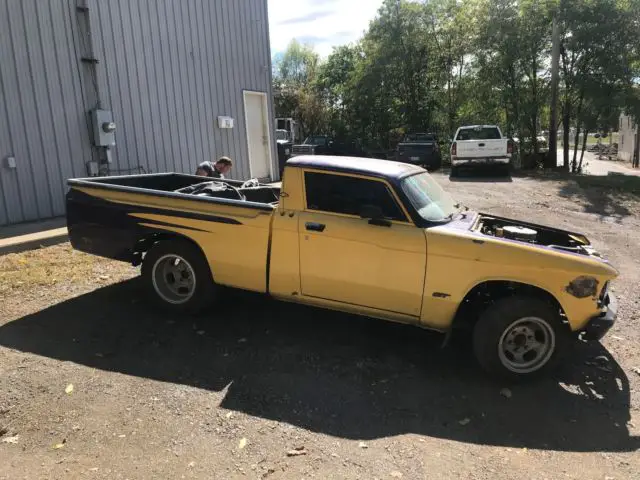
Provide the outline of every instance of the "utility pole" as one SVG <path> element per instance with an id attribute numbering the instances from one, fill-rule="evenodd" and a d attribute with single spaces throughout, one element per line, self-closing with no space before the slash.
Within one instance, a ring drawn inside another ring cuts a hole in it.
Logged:
<path id="1" fill-rule="evenodd" d="M 560 37 L 558 24 L 554 15 L 552 30 L 552 48 L 551 71 L 551 105 L 550 112 L 551 114 L 549 134 L 549 150 L 547 160 L 545 167 L 550 168 L 557 168 L 557 115 L 559 68 L 560 44 Z"/>

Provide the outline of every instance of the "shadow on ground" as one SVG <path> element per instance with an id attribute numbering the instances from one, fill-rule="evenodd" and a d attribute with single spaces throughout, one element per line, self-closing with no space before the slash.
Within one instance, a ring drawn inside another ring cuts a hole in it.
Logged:
<path id="1" fill-rule="evenodd" d="M 500 171 L 500 169 L 494 168 L 484 168 L 480 169 L 466 168 L 461 170 L 453 177 L 450 172 L 446 172 L 449 176 L 449 181 L 454 182 L 481 183 L 508 183 L 513 182 L 511 175 Z"/>
<path id="2" fill-rule="evenodd" d="M 607 176 L 583 175 L 571 175 L 563 173 L 547 173 L 534 172 L 530 173 L 520 173 L 518 176 L 539 181 L 555 181 L 560 182 L 559 195 L 565 198 L 579 201 L 582 205 L 585 212 L 595 214 L 604 217 L 612 217 L 618 221 L 635 214 L 628 207 L 629 201 L 640 201 L 640 176 L 611 172 Z"/>
<path id="3" fill-rule="evenodd" d="M 154 313 L 143 301 L 133 301 L 142 295 L 137 279 L 92 292 L 14 321 L 0 328 L 0 346 L 100 369 L 218 391 L 229 387 L 221 406 L 255 416 L 293 424 L 312 431 L 345 438 L 370 439 L 410 433 L 480 444 L 572 451 L 631 451 L 640 447 L 639 437 L 630 437 L 626 425 L 630 417 L 629 384 L 624 372 L 600 344 L 579 347 L 572 361 L 555 377 L 513 387 L 510 400 L 499 395 L 502 387 L 483 376 L 461 344 L 441 351 L 441 337 L 415 328 L 277 302 L 259 296 L 229 291 L 223 304 L 208 317 L 194 320 L 169 319 Z M 585 363 L 586 359 L 604 355 L 605 370 Z M 458 423 L 467 417 L 471 421 L 465 425 Z"/>

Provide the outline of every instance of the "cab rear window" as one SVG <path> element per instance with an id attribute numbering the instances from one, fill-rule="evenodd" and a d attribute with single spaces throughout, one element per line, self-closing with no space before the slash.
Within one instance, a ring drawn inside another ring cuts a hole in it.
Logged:
<path id="1" fill-rule="evenodd" d="M 461 129 L 458 133 L 456 140 L 483 140 L 500 139 L 501 137 L 500 133 L 498 129 L 494 127 L 476 127 L 474 128 L 469 128 Z"/>

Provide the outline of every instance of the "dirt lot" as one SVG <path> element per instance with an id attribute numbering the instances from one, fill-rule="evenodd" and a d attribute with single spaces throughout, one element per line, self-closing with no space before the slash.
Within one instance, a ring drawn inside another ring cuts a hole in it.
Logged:
<path id="1" fill-rule="evenodd" d="M 164 479 L 169 478 L 310 478 L 621 479 L 640 478 L 640 322 L 638 293 L 640 281 L 640 198 L 627 192 L 640 192 L 637 180 L 610 176 L 568 180 L 555 177 L 515 178 L 511 181 L 472 178 L 453 182 L 441 173 L 436 176 L 460 200 L 472 208 L 583 231 L 622 272 L 614 292 L 620 299 L 620 322 L 602 344 L 582 345 L 554 378 L 508 388 L 487 379 L 477 368 L 463 341 L 440 350 L 441 337 L 417 329 L 275 302 L 249 294 L 230 291 L 212 316 L 195 320 L 168 317 L 145 306 L 133 267 L 80 254 L 63 245 L 0 259 L 0 478 Z"/>

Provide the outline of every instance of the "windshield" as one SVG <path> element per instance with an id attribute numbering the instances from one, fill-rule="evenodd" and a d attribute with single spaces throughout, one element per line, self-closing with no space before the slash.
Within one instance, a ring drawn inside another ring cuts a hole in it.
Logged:
<path id="1" fill-rule="evenodd" d="M 321 136 L 310 136 L 312 137 L 308 137 L 305 141 L 305 144 L 318 145 L 325 145 L 327 137 Z"/>
<path id="2" fill-rule="evenodd" d="M 418 211 L 419 215 L 425 220 L 435 222 L 446 220 L 453 216 L 458 211 L 455 202 L 451 196 L 446 192 L 442 188 L 429 174 L 425 172 L 403 179 L 401 183 L 402 189 L 409 199 L 414 208 Z"/>
<path id="3" fill-rule="evenodd" d="M 473 127 L 471 128 L 464 128 L 459 130 L 456 140 L 482 140 L 501 139 L 501 135 L 497 127 Z"/>
<path id="4" fill-rule="evenodd" d="M 436 138 L 434 134 L 424 134 L 418 133 L 420 134 L 409 134 L 405 136 L 404 142 L 431 142 L 436 141 Z"/>

